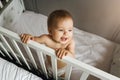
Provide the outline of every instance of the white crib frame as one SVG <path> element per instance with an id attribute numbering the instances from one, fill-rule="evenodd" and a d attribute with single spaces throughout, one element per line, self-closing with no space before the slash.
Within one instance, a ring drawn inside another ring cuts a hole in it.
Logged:
<path id="1" fill-rule="evenodd" d="M 5 53 L 6 51 L 6 55 L 8 55 L 11 60 L 12 58 L 9 53 L 9 52 L 12 53 L 12 54 L 19 64 L 22 65 L 18 57 L 20 57 L 26 64 L 29 70 L 30 68 L 31 70 L 31 67 L 29 63 L 27 61 L 23 55 L 22 50 L 20 50 L 19 45 L 18 47 L 17 42 L 20 42 L 24 47 L 29 54 L 29 56 L 31 60 L 30 60 L 33 66 L 37 69 L 38 69 L 38 66 L 35 61 L 32 55 L 29 47 L 30 47 L 38 51 L 38 55 L 40 60 L 40 63 L 42 67 L 42 70 L 46 76 L 47 78 L 48 76 L 48 74 L 45 63 L 43 56 L 43 54 L 51 56 L 52 66 L 53 71 L 53 75 L 56 80 L 58 80 L 57 73 L 57 59 L 58 59 L 55 54 L 54 50 L 50 48 L 38 43 L 33 41 L 29 41 L 29 43 L 27 44 L 22 43 L 18 34 L 15 33 L 2 27 L 0 27 L 0 38 L 2 41 L 1 43 L 0 41 L 0 46 Z M 80 69 L 82 71 L 83 71 L 82 75 L 80 79 L 81 80 L 86 80 L 89 75 L 92 75 L 101 79 L 106 80 L 120 80 L 120 78 L 114 76 L 108 73 L 94 67 L 77 60 L 73 58 L 66 56 L 60 61 L 65 61 L 63 62 L 67 63 L 67 68 L 65 72 L 66 72 L 65 75 L 65 80 L 70 80 L 70 78 L 72 67 L 76 67 Z M 14 46 L 15 46 L 17 51 L 18 51 L 19 55 L 19 56 L 14 52 L 12 48 L 7 41 L 7 39 L 5 39 L 5 36 L 9 38 Z M 4 54 L 1 55 L 5 56 Z M 7 49 L 6 47 L 7 45 Z"/>
<path id="2" fill-rule="evenodd" d="M 36 50 L 37 51 L 37 55 L 38 55 L 42 70 L 44 73 L 46 77 L 48 77 L 48 73 L 46 67 L 44 57 L 43 55 L 47 55 L 51 56 L 52 66 L 53 72 L 53 76 L 55 80 L 58 80 L 57 73 L 57 59 L 58 59 L 55 54 L 55 51 L 52 49 L 43 45 L 33 41 L 29 41 L 29 43 L 27 44 L 22 43 L 20 39 L 19 35 L 11 31 L 6 29 L 1 26 L 0 27 L 0 39 L 3 41 L 0 41 L 0 46 L 1 48 L 5 53 L 6 54 L 2 53 L 0 54 L 4 56 L 7 55 L 12 61 L 12 58 L 13 60 L 12 55 L 21 66 L 22 64 L 20 59 L 22 59 L 22 61 L 24 61 L 29 70 L 31 70 L 31 66 L 30 65 L 32 64 L 34 68 L 39 70 L 38 66 L 33 56 L 32 55 L 32 51 L 31 53 L 30 47 Z M 60 61 L 65 61 L 63 62 L 67 63 L 67 68 L 65 72 L 66 72 L 65 75 L 65 80 L 70 80 L 71 70 L 72 72 L 72 67 L 76 67 L 80 69 L 82 72 L 83 70 L 82 76 L 81 74 L 80 80 L 86 80 L 90 74 L 91 75 L 92 75 L 101 79 L 106 80 L 120 80 L 120 78 L 119 78 L 108 73 L 94 67 L 77 60 L 67 56 L 66 56 Z M 31 63 L 28 63 L 28 61 L 24 56 L 22 51 L 19 47 L 17 43 L 18 42 L 19 42 L 23 45 L 25 49 L 28 54 L 28 56 L 30 59 Z M 14 46 L 18 53 L 16 54 L 12 48 L 9 44 L 8 40 L 5 37 L 5 36 L 8 37 Z M 24 8 L 23 2 L 22 0 L 18 0 L 20 3 L 21 4 L 23 5 L 23 10 Z M 3 6 L 0 0 L 0 7 L 3 8 Z M 9 0 L 6 0 L 6 2 L 9 2 Z M 4 14 L 3 16 L 5 17 Z M 0 20 L 3 21 L 5 20 Z M 11 56 L 10 54 L 11 52 Z M 1 16 L 2 18 L 2 15 Z"/>

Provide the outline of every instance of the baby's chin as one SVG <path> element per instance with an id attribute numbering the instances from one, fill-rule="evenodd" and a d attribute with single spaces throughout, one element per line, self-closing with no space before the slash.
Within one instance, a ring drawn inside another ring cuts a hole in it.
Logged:
<path id="1" fill-rule="evenodd" d="M 67 40 L 65 41 L 60 41 L 61 44 L 65 44 L 70 41 Z"/>

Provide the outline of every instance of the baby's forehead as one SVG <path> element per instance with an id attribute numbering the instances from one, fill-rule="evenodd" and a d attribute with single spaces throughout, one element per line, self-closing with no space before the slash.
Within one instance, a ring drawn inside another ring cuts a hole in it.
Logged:
<path id="1" fill-rule="evenodd" d="M 70 18 L 61 18 L 63 19 L 56 20 L 51 27 L 52 29 L 61 28 L 73 28 L 73 20 Z"/>
<path id="2" fill-rule="evenodd" d="M 57 22 L 58 21 L 59 22 L 68 20 L 72 20 L 72 21 L 74 20 L 70 17 L 66 17 L 62 18 L 58 18 Z"/>
<path id="3" fill-rule="evenodd" d="M 57 25 L 66 25 L 73 26 L 73 20 L 71 19 L 64 19 L 59 21 L 58 20 Z"/>
<path id="4" fill-rule="evenodd" d="M 73 26 L 55 26 L 57 27 L 53 28 L 54 29 L 73 29 Z"/>
<path id="5" fill-rule="evenodd" d="M 59 19 L 55 21 L 56 23 L 57 24 L 65 22 L 72 22 L 73 24 L 73 19 L 71 18 L 61 18 L 63 19 Z"/>

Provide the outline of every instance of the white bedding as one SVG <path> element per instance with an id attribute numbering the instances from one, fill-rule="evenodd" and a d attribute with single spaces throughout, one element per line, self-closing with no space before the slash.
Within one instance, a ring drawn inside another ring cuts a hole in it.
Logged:
<path id="1" fill-rule="evenodd" d="M 26 71 L 23 69 L 19 67 L 18 67 L 15 65 L 1 58 L 0 59 L 0 80 L 43 80 L 39 77 L 38 77 L 35 75 L 27 71 Z"/>
<path id="2" fill-rule="evenodd" d="M 117 48 L 116 44 L 103 38 L 98 36 L 94 34 L 89 33 L 78 29 L 76 28 L 74 28 L 74 36 L 76 44 L 75 52 L 76 50 L 75 56 L 76 54 L 76 59 L 80 60 L 81 61 L 96 67 L 105 71 L 109 72 L 112 59 L 112 57 L 115 52 L 116 46 Z M 6 27 L 6 28 L 19 34 L 24 33 L 28 33 L 34 35 L 40 35 L 46 33 L 48 33 L 47 28 L 47 17 L 43 15 L 28 11 L 25 12 L 21 14 L 23 15 L 21 15 L 19 20 L 15 23 L 13 25 L 7 26 Z M 73 70 L 71 80 L 76 80 L 81 76 L 77 73 L 79 73 L 76 68 L 73 68 Z"/>

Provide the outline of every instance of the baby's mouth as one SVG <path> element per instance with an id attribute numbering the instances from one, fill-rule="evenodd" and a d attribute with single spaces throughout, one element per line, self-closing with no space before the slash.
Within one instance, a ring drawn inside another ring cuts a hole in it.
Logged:
<path id="1" fill-rule="evenodd" d="M 62 37 L 61 36 L 61 41 L 65 41 L 69 38 Z"/>

